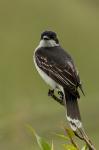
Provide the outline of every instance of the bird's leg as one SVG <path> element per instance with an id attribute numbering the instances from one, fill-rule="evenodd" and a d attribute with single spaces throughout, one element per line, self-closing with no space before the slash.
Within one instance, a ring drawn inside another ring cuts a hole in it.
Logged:
<path id="1" fill-rule="evenodd" d="M 61 96 L 61 98 L 58 98 L 56 95 L 55 97 L 54 90 L 50 90 L 49 88 L 48 95 L 49 96 L 50 96 L 56 101 L 62 105 L 64 105 L 63 98 L 62 99 L 62 94 L 60 94 Z M 58 92 L 58 94 L 59 94 L 59 93 Z"/>
<path id="2" fill-rule="evenodd" d="M 49 89 L 48 94 L 48 96 L 53 96 L 54 94 L 54 88 L 53 90 Z"/>
<path id="3" fill-rule="evenodd" d="M 60 94 L 60 98 L 63 102 L 64 96 L 64 95 L 62 91 L 58 91 L 59 96 Z"/>

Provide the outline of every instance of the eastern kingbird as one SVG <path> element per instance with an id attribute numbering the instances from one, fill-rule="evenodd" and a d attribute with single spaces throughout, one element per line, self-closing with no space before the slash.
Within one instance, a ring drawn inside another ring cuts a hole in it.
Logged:
<path id="1" fill-rule="evenodd" d="M 49 90 L 49 94 L 54 93 L 54 90 L 58 90 L 60 92 L 58 92 L 61 96 L 61 98 L 59 102 L 66 106 L 67 112 L 66 117 L 67 115 L 67 119 L 70 123 L 71 128 L 75 131 L 77 131 L 75 130 L 82 127 L 82 125 L 81 118 L 77 99 L 80 98 L 79 91 L 78 93 L 78 88 L 80 88 L 83 93 L 82 87 L 77 69 L 75 66 L 74 62 L 69 53 L 62 48 L 59 43 L 59 41 L 55 32 L 49 31 L 44 31 L 41 35 L 41 37 L 40 42 L 38 46 L 35 50 L 34 55 L 34 62 L 37 70 L 41 76 L 45 81 L 45 82 L 51 86 L 53 90 Z"/>

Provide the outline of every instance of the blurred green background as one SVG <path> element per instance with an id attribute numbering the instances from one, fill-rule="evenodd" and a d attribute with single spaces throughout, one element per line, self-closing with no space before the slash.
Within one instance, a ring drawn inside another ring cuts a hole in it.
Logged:
<path id="1" fill-rule="evenodd" d="M 52 134 L 56 132 L 61 132 L 61 126 L 65 120 L 65 109 L 47 96 L 48 88 L 49 88 L 43 81 L 38 74 L 34 66 L 32 59 L 33 52 L 39 41 L 41 32 L 47 29 L 57 32 L 60 42 L 63 47 L 68 49 L 79 69 L 80 74 L 83 84 L 84 90 L 86 95 L 85 97 L 81 95 L 81 99 L 79 102 L 80 107 L 84 125 L 89 135 L 95 144 L 97 149 L 99 148 L 99 0 L 85 0 L 81 1 L 77 0 L 63 0 L 59 1 L 55 0 L 41 0 L 0 0 L 0 69 L 0 135 L 0 149 L 5 150 L 35 150 L 39 148 L 37 148 L 34 139 L 34 144 L 31 134 L 26 127 L 26 124 L 30 124 L 41 135 L 48 138 L 49 140 L 53 138 L 55 146 L 55 149 L 59 150 L 59 139 Z"/>

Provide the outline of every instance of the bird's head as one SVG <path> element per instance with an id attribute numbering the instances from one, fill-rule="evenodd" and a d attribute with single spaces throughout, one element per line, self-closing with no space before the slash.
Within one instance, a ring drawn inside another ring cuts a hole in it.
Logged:
<path id="1" fill-rule="evenodd" d="M 38 46 L 43 47 L 50 47 L 59 46 L 59 43 L 56 33 L 52 31 L 43 31 L 45 32 L 41 33 L 41 36 L 40 45 Z"/>

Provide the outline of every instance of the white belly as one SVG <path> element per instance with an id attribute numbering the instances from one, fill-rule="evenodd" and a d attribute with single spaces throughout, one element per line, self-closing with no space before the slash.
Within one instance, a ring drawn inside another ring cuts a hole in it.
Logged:
<path id="1" fill-rule="evenodd" d="M 62 86 L 57 83 L 55 82 L 57 81 L 55 81 L 51 78 L 43 71 L 38 67 L 35 60 L 35 55 L 34 58 L 34 63 L 37 70 L 40 75 L 44 81 L 54 89 L 59 88 L 62 92 L 63 90 Z"/>
<path id="2" fill-rule="evenodd" d="M 52 79 L 43 71 L 38 67 L 35 61 L 35 57 L 34 59 L 34 63 L 37 70 L 40 75 L 44 81 L 54 89 L 55 89 L 57 85 L 55 81 Z"/>

